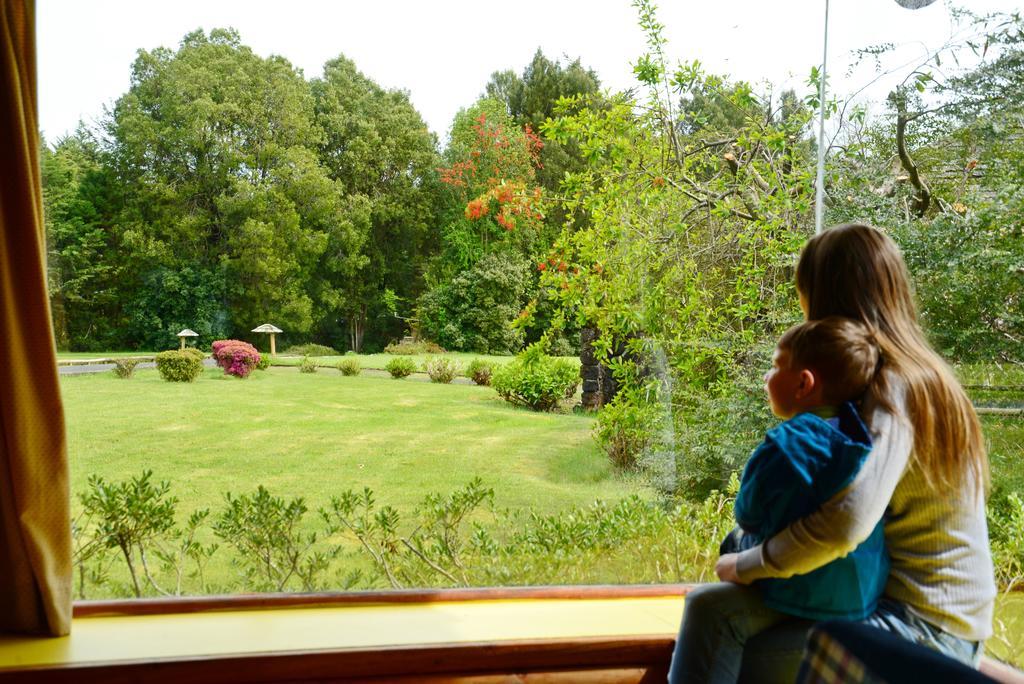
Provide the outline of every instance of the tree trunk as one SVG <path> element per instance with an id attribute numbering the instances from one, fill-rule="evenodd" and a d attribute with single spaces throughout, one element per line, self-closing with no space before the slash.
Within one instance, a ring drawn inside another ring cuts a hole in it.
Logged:
<path id="1" fill-rule="evenodd" d="M 365 304 L 357 311 L 352 313 L 349 317 L 350 348 L 358 354 L 361 350 L 365 329 L 365 323 L 367 310 Z"/>
<path id="2" fill-rule="evenodd" d="M 931 203 L 931 191 L 920 174 L 919 169 L 916 164 L 910 156 L 906 146 L 906 128 L 907 124 L 920 116 L 919 114 L 909 114 L 906 110 L 906 99 L 902 92 L 895 92 L 892 98 L 897 109 L 896 140 L 899 158 L 902 166 L 907 173 L 910 181 L 916 190 L 912 207 L 914 213 L 919 217 L 923 217 Z"/>
<path id="3" fill-rule="evenodd" d="M 136 598 L 141 598 L 141 590 L 132 559 L 132 554 L 130 548 L 122 544 L 119 549 L 121 549 L 127 564 L 132 582 Z"/>
<path id="4" fill-rule="evenodd" d="M 67 324 L 67 314 L 63 294 L 57 293 L 51 297 L 51 312 L 53 324 L 53 329 L 56 346 L 58 350 L 68 350 L 70 340 L 69 340 Z"/>

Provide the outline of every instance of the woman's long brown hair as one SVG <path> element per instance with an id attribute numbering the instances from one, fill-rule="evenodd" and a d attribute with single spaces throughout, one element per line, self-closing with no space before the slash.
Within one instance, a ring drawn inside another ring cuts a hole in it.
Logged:
<path id="1" fill-rule="evenodd" d="M 833 316 L 843 316 L 863 322 L 875 335 L 881 351 L 883 367 L 901 379 L 906 388 L 906 402 L 914 437 L 913 460 L 936 492 L 949 493 L 959 491 L 968 473 L 980 492 L 987 491 L 989 484 L 988 460 L 979 420 L 970 401 L 950 368 L 929 345 L 919 325 L 907 269 L 899 249 L 891 239 L 877 229 L 862 224 L 846 224 L 829 229 L 809 241 L 802 252 L 796 274 L 797 289 L 804 299 L 808 321 Z M 887 373 L 878 373 L 874 394 L 885 404 L 891 406 L 886 378 Z"/>

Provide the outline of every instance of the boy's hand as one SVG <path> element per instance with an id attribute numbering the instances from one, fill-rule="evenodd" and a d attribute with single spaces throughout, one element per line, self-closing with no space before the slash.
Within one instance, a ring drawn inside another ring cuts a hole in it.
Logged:
<path id="1" fill-rule="evenodd" d="M 716 574 L 721 581 L 731 582 L 739 584 L 747 584 L 739 578 L 737 571 L 737 566 L 738 554 L 734 553 L 728 553 L 721 555 L 716 563 L 715 570 Z"/>

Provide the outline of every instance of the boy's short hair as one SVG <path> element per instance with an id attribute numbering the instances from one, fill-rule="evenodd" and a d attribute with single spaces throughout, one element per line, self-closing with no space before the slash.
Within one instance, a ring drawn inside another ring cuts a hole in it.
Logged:
<path id="1" fill-rule="evenodd" d="M 879 366 L 880 352 L 874 337 L 869 329 L 861 323 L 845 317 L 834 316 L 805 322 L 789 328 L 779 339 L 777 347 L 788 352 L 790 368 L 804 368 L 814 371 L 823 384 L 823 397 L 827 402 L 836 404 L 857 399 L 865 393 L 875 376 Z"/>

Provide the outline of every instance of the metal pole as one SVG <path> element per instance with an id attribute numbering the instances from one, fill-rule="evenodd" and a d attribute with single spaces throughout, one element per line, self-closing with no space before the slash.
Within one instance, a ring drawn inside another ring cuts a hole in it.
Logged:
<path id="1" fill-rule="evenodd" d="M 819 105 L 820 113 L 818 143 L 818 154 L 816 184 L 815 217 L 815 234 L 819 234 L 823 231 L 824 207 L 825 143 L 825 112 L 826 82 L 827 74 L 826 70 L 828 49 L 829 0 L 825 0 L 824 41 L 822 67 L 820 75 L 819 94 Z"/>

